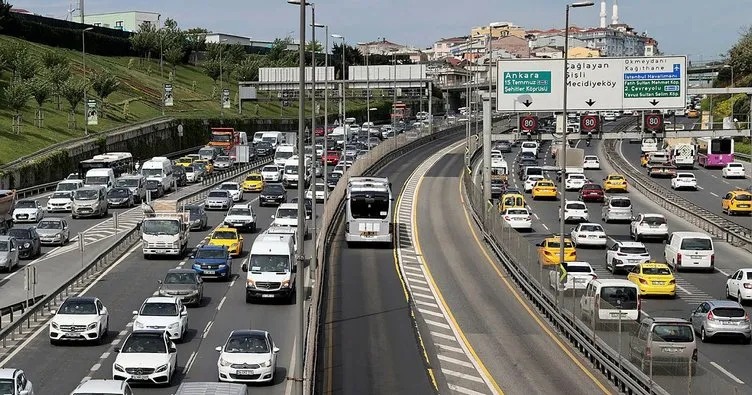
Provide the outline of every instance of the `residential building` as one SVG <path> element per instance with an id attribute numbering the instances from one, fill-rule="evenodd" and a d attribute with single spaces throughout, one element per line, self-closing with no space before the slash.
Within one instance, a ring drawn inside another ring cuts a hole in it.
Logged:
<path id="1" fill-rule="evenodd" d="M 409 51 L 413 49 L 406 46 L 390 42 L 384 38 L 380 38 L 382 39 L 376 41 L 358 44 L 358 48 L 362 54 L 366 53 L 382 55 L 387 55 L 391 54 L 396 51 L 402 52 L 403 51 Z"/>
<path id="2" fill-rule="evenodd" d="M 563 53 L 562 48 L 564 47 L 558 48 L 545 46 L 543 47 L 535 48 L 531 50 L 531 57 L 541 58 L 562 59 L 563 57 Z"/>
<path id="3" fill-rule="evenodd" d="M 125 12 L 117 12 L 97 14 L 85 14 L 84 18 L 84 22 L 89 25 L 108 28 L 130 32 L 136 32 L 141 24 L 145 22 L 160 27 L 160 14 L 155 12 L 133 11 L 127 11 Z M 81 23 L 81 15 L 74 16 L 74 22 Z"/>
<path id="4" fill-rule="evenodd" d="M 522 28 L 511 23 L 507 22 L 503 22 L 499 25 L 501 26 L 491 27 L 490 30 L 488 25 L 484 26 L 474 27 L 471 30 L 471 37 L 475 37 L 488 36 L 490 31 L 491 36 L 495 38 L 511 36 L 516 36 L 521 38 L 525 38 L 526 31 Z"/>
<path id="5" fill-rule="evenodd" d="M 506 36 L 491 41 L 491 47 L 493 51 L 502 50 L 516 58 L 529 58 L 531 51 L 528 40 L 517 36 Z"/>
<path id="6" fill-rule="evenodd" d="M 559 48 L 563 49 L 565 45 L 565 37 L 562 31 L 558 31 L 554 33 L 542 33 L 534 36 L 529 42 L 529 47 L 533 49 L 547 47 Z M 575 47 L 588 47 L 588 42 L 572 36 L 570 34 L 569 43 L 570 48 Z"/>
<path id="7" fill-rule="evenodd" d="M 448 56 L 453 56 L 452 49 L 458 45 L 467 43 L 469 37 L 465 36 L 463 37 L 443 38 L 435 42 L 432 47 L 433 51 L 432 59 L 436 60 L 444 58 Z"/>
<path id="8" fill-rule="evenodd" d="M 595 28 L 586 30 L 575 34 L 575 37 L 586 42 L 586 47 L 600 49 L 602 57 L 617 57 L 644 56 L 645 52 L 645 42 L 646 34 L 639 35 L 629 26 L 625 24 L 612 25 L 605 28 Z"/>
<path id="9" fill-rule="evenodd" d="M 263 40 L 254 40 L 253 38 L 249 37 L 224 33 L 218 33 L 212 32 L 206 34 L 205 43 L 221 43 L 232 45 L 241 45 L 253 48 L 260 48 L 269 49 L 273 46 L 273 41 Z M 288 46 L 287 50 L 298 50 L 299 47 L 297 42 L 291 42 Z"/>
<path id="10" fill-rule="evenodd" d="M 568 51 L 568 58 L 596 58 L 600 57 L 600 49 L 594 49 L 582 47 L 570 47 Z"/>

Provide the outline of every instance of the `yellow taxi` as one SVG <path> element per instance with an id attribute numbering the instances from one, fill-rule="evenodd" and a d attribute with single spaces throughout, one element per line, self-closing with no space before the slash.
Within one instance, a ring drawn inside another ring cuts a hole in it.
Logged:
<path id="1" fill-rule="evenodd" d="M 191 165 L 193 163 L 193 159 L 189 157 L 182 157 L 176 160 L 175 161 L 175 165 L 186 167 Z"/>
<path id="2" fill-rule="evenodd" d="M 262 175 L 259 173 L 250 173 L 245 179 L 242 183 L 241 187 L 242 187 L 243 191 L 248 192 L 258 192 L 262 191 L 265 185 Z"/>
<path id="3" fill-rule="evenodd" d="M 203 165 L 207 174 L 212 173 L 214 168 L 213 169 L 213 164 L 208 160 L 198 159 L 200 160 L 194 160 L 193 164 L 194 163 Z"/>
<path id="4" fill-rule="evenodd" d="M 539 198 L 557 198 L 557 188 L 552 180 L 543 179 L 536 182 L 532 190 L 532 198 L 535 200 Z"/>
<path id="5" fill-rule="evenodd" d="M 669 266 L 664 263 L 647 262 L 634 266 L 628 274 L 627 279 L 637 285 L 640 290 L 640 295 L 659 295 L 676 297 L 676 280 Z"/>
<path id="6" fill-rule="evenodd" d="M 689 109 L 688 111 L 687 109 L 686 116 L 688 118 L 698 118 L 700 117 L 700 113 L 698 110 L 694 109 Z"/>
<path id="7" fill-rule="evenodd" d="M 752 214 L 752 193 L 742 190 L 735 190 L 727 193 L 722 199 L 722 211 L 728 215 L 741 214 Z"/>
<path id="8" fill-rule="evenodd" d="M 644 153 L 641 155 L 640 162 L 641 167 L 646 167 L 649 160 L 649 153 Z"/>
<path id="9" fill-rule="evenodd" d="M 545 239 L 541 242 L 537 244 L 538 258 L 540 264 L 545 266 L 548 265 L 558 265 L 560 262 L 560 236 L 553 236 Z M 576 260 L 576 250 L 570 238 L 565 238 L 564 251 L 564 262 L 571 262 Z"/>
<path id="10" fill-rule="evenodd" d="M 499 201 L 498 208 L 500 213 L 503 213 L 506 209 L 511 208 L 525 208 L 526 204 L 523 195 L 514 193 L 503 194 Z"/>
<path id="11" fill-rule="evenodd" d="M 618 191 L 627 192 L 628 188 L 627 180 L 623 175 L 617 174 L 609 174 L 604 180 L 604 190 L 606 193 L 618 190 Z"/>
<path id="12" fill-rule="evenodd" d="M 226 246 L 232 256 L 238 257 L 242 254 L 243 248 L 243 237 L 239 234 L 237 228 L 221 227 L 215 230 L 211 235 L 208 242 L 208 245 L 219 246 Z"/>

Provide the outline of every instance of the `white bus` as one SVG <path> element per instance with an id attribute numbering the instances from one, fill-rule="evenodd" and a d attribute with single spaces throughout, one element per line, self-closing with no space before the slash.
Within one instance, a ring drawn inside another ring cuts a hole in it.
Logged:
<path id="1" fill-rule="evenodd" d="M 366 242 L 386 243 L 392 245 L 394 230 L 392 212 L 393 197 L 391 190 L 391 184 L 387 178 L 365 177 L 351 177 L 348 183 L 347 190 L 347 200 L 346 213 L 347 217 L 346 228 L 346 240 L 349 245 L 353 243 Z"/>

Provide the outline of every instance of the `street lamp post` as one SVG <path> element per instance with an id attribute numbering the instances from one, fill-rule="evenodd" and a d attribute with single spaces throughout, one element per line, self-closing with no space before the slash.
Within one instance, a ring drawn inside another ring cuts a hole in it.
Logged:
<path id="1" fill-rule="evenodd" d="M 367 135 L 370 136 L 370 127 L 371 129 L 370 114 L 371 110 L 370 103 L 370 69 L 369 65 L 370 49 L 367 49 L 366 55 L 365 57 L 366 61 L 366 108 L 368 109 L 367 114 L 367 118 L 366 123 L 368 126 Z M 359 41 L 358 45 L 366 46 L 368 48 L 366 43 L 360 43 Z M 368 150 L 372 149 L 371 148 L 369 143 Z"/>
<path id="2" fill-rule="evenodd" d="M 219 44 L 219 53 L 220 83 L 219 97 L 220 97 L 220 119 L 222 122 L 223 118 L 223 69 L 222 54 L 223 44 L 221 43 L 227 42 L 227 39 L 220 39 Z"/>
<path id="3" fill-rule="evenodd" d="M 326 204 L 328 199 L 328 195 L 327 191 L 328 187 L 327 180 L 328 182 L 327 171 L 327 162 L 326 158 L 328 151 L 328 100 L 329 92 L 328 88 L 329 84 L 328 73 L 328 40 L 329 36 L 328 29 L 328 25 L 318 24 L 311 24 L 315 28 L 325 28 L 325 46 L 324 50 L 325 54 L 325 87 L 324 110 L 324 140 L 323 149 L 324 155 L 321 159 L 323 163 L 324 194 L 324 212 L 321 220 L 324 221 L 326 217 Z M 326 223 L 322 223 L 322 230 L 326 227 Z"/>
<path id="4" fill-rule="evenodd" d="M 393 101 L 391 115 L 390 113 L 392 124 L 392 129 L 395 137 L 396 135 L 396 118 L 394 113 L 395 105 L 397 101 L 397 61 L 396 57 L 398 50 L 392 50 L 393 58 L 393 62 L 394 66 L 393 71 Z"/>
<path id="5" fill-rule="evenodd" d="M 493 37 L 492 33 L 492 29 L 496 27 L 504 27 L 508 26 L 508 23 L 498 22 L 493 22 L 489 24 L 489 31 L 488 38 L 489 36 L 488 45 L 488 83 L 489 99 L 491 102 L 491 111 L 493 111 L 492 84 L 492 66 L 493 56 L 492 41 Z"/>
<path id="6" fill-rule="evenodd" d="M 88 97 L 87 93 L 88 89 L 88 84 L 86 84 L 87 77 L 86 70 L 86 65 L 85 58 L 86 60 L 85 43 L 85 32 L 93 30 L 93 27 L 89 27 L 82 30 L 82 58 L 83 74 L 85 86 L 83 98 L 84 106 L 84 119 L 83 117 L 84 129 L 85 135 L 88 135 Z M 82 20 L 83 18 L 83 7 L 82 9 Z"/>
<path id="7" fill-rule="evenodd" d="M 721 67 L 725 68 L 729 68 L 731 71 L 731 85 L 732 89 L 735 85 L 734 78 L 734 66 L 729 64 L 726 64 Z"/>
<path id="8" fill-rule="evenodd" d="M 560 263 L 557 269 L 559 273 L 565 261 L 565 219 L 566 176 L 565 172 L 566 168 L 567 136 L 567 126 L 566 128 L 567 117 L 568 52 L 569 26 L 569 20 L 570 8 L 580 8 L 593 6 L 595 2 L 589 1 L 584 2 L 577 2 L 566 5 L 565 20 L 565 32 L 564 55 L 563 108 L 564 121 L 561 146 L 561 161 L 562 165 L 559 189 L 561 195 L 560 200 L 559 257 Z M 559 298 L 557 297 L 557 304 Z"/>
<path id="9" fill-rule="evenodd" d="M 345 149 L 349 141 L 349 127 L 346 123 L 346 90 L 345 83 L 346 79 L 345 75 L 346 71 L 345 44 L 345 37 L 341 35 L 337 34 L 332 34 L 331 37 L 337 39 L 342 39 L 342 45 L 341 49 L 342 53 L 342 114 L 342 120 L 341 124 L 343 128 L 344 134 L 344 144 Z M 348 170 L 347 161 L 344 161 L 344 167 L 345 173 Z"/>

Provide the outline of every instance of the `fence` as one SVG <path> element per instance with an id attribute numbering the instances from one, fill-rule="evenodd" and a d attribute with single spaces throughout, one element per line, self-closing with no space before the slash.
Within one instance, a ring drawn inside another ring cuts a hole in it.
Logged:
<path id="1" fill-rule="evenodd" d="M 743 393 L 749 389 L 719 374 L 702 359 L 695 369 L 690 368 L 692 361 L 659 352 L 663 347 L 652 347 L 653 354 L 645 355 L 647 345 L 636 336 L 636 320 L 621 320 L 623 310 L 634 307 L 625 302 L 609 303 L 614 299 L 600 298 L 601 309 L 612 308 L 619 319 L 615 323 L 605 324 L 589 313 L 587 299 L 582 297 L 581 291 L 569 291 L 563 292 L 558 290 L 559 264 L 545 265 L 541 262 L 537 247 L 506 223 L 495 206 L 484 201 L 481 187 L 473 183 L 471 175 L 468 171 L 463 177 L 464 190 L 475 220 L 480 226 L 485 239 L 514 279 L 547 319 L 600 371 L 622 392 L 642 394 L 697 393 L 705 394 L 718 393 Z M 469 164 L 479 159 L 480 148 L 478 144 Z M 647 317 L 646 312 L 640 312 L 639 318 Z"/>

